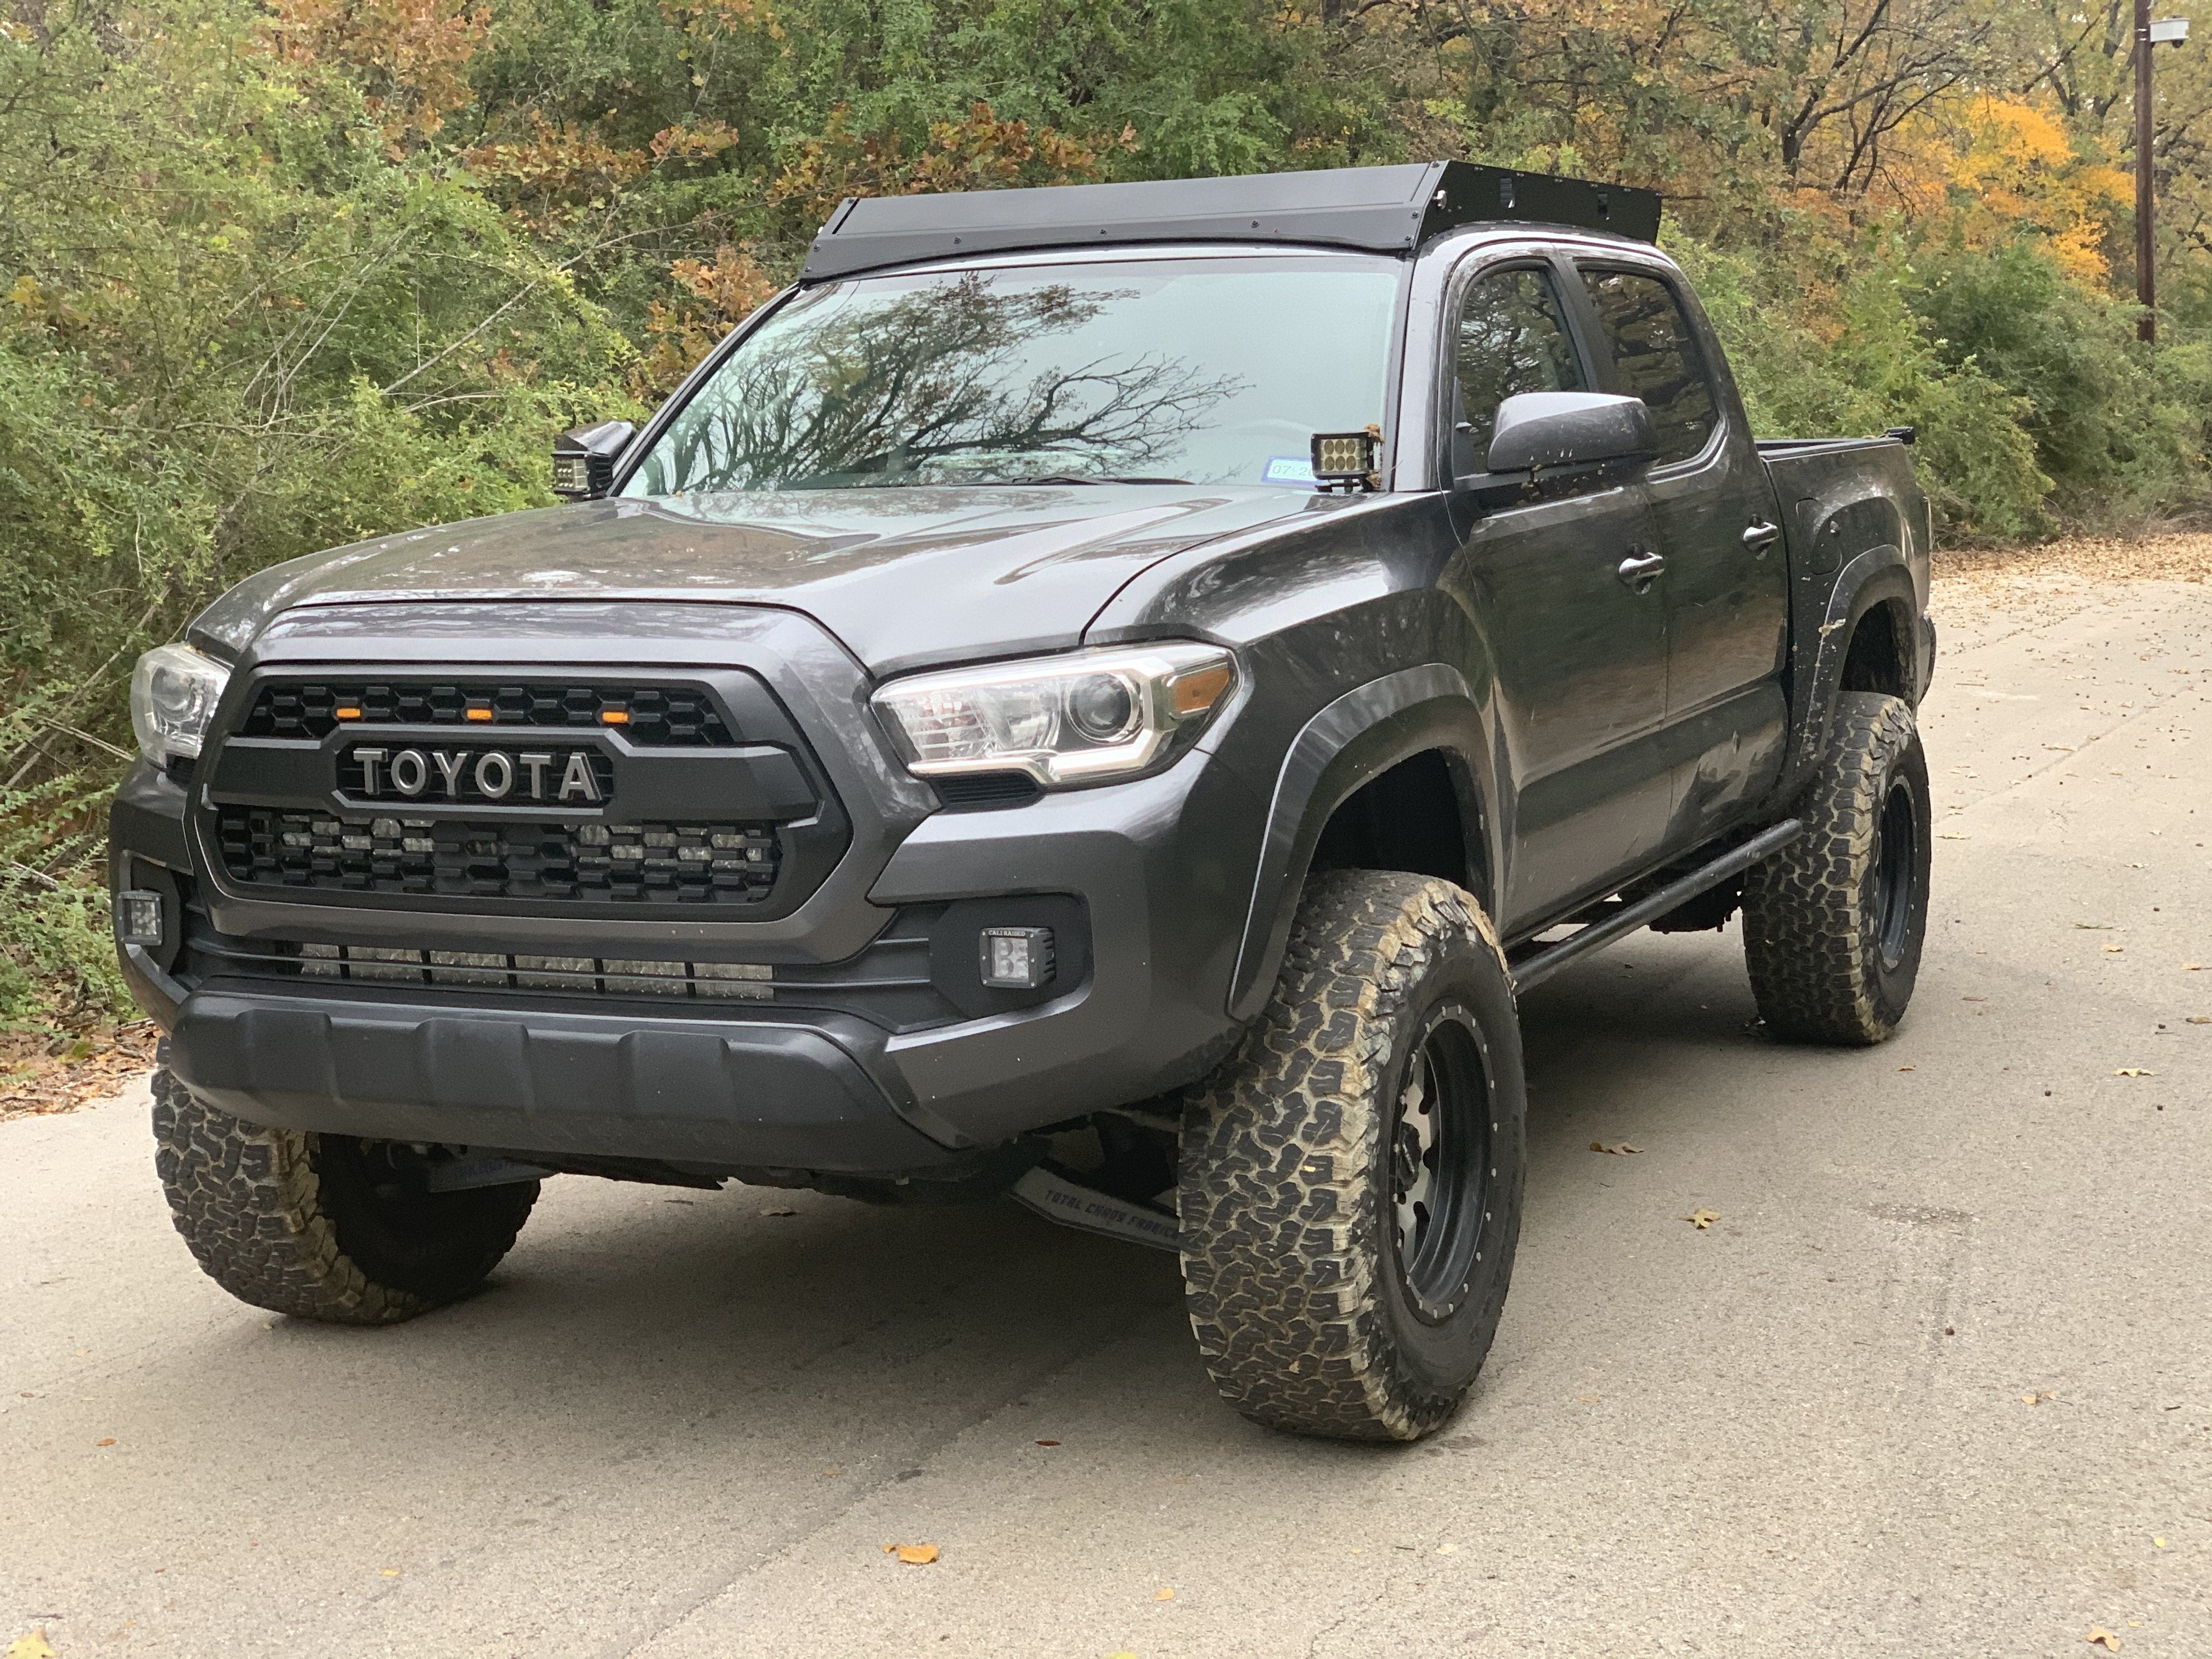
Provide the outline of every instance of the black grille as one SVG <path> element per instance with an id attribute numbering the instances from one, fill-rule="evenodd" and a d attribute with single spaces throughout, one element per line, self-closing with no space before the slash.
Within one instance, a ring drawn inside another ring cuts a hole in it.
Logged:
<path id="1" fill-rule="evenodd" d="M 318 944 L 276 946 L 278 954 L 253 962 L 264 973 L 289 969 L 301 978 L 550 991 L 586 994 L 630 994 L 762 1000 L 773 995 L 772 970 L 765 965 L 522 955 Z M 254 961 L 240 951 L 240 961 Z"/>
<path id="2" fill-rule="evenodd" d="M 225 804 L 218 809 L 218 836 L 226 870 L 235 882 L 329 890 L 476 898 L 565 900 L 596 902 L 746 904 L 767 896 L 781 867 L 781 845 L 774 825 L 728 823 L 561 823 L 527 822 L 483 823 L 330 814 Z"/>
<path id="3" fill-rule="evenodd" d="M 334 681 L 276 684 L 264 687 L 238 730 L 245 736 L 319 739 L 339 726 L 450 725 L 459 728 L 520 728 L 617 729 L 641 747 L 732 746 L 736 738 L 702 689 L 665 686 L 471 683 L 448 684 Z M 341 708 L 361 711 L 341 720 Z"/>

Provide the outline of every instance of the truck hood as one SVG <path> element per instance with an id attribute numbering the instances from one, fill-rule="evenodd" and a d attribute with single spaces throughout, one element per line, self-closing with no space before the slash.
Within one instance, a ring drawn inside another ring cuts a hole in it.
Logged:
<path id="1" fill-rule="evenodd" d="M 875 673 L 927 663 L 1073 646 L 1114 592 L 1149 565 L 1212 538 L 1333 508 L 1348 499 L 1276 488 L 1091 484 L 1069 487 L 868 489 L 617 500 L 508 514 L 380 538 L 278 565 L 236 588 L 195 624 L 194 633 L 240 653 L 277 612 L 299 607 L 429 600 L 654 599 L 763 605 L 801 611 L 828 628 Z"/>

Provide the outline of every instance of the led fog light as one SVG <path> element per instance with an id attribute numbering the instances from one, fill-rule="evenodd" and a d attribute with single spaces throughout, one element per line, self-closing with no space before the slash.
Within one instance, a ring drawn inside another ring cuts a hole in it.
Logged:
<path id="1" fill-rule="evenodd" d="M 994 988 L 1035 990 L 1050 983 L 1054 973 L 1054 932 L 1048 928 L 996 927 L 983 929 L 981 935 L 981 969 L 983 985 Z"/>
<path id="2" fill-rule="evenodd" d="M 161 896 L 151 890 L 134 890 L 117 893 L 114 902 L 114 922 L 117 939 L 123 944 L 157 946 L 162 942 L 164 930 Z"/>

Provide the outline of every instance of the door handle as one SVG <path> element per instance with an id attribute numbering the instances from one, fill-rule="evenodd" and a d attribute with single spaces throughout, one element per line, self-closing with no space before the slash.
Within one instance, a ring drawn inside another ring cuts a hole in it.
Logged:
<path id="1" fill-rule="evenodd" d="M 1617 574 L 1620 580 L 1638 594 L 1648 592 L 1656 579 L 1665 572 L 1666 563 L 1664 555 L 1632 550 L 1631 556 L 1624 559 L 1618 568 Z"/>
<path id="2" fill-rule="evenodd" d="M 1741 534 L 1743 544 L 1753 550 L 1755 556 L 1763 557 L 1772 546 L 1780 533 L 1778 526 L 1762 520 L 1755 520 Z"/>

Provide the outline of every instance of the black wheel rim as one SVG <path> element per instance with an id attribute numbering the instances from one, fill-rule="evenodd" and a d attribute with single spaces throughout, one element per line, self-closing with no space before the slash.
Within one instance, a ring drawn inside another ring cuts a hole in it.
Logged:
<path id="1" fill-rule="evenodd" d="M 1876 948 L 1883 969 L 1893 971 L 1902 961 L 1909 943 L 1916 896 L 1917 830 L 1916 807 L 1907 780 L 1894 777 L 1886 794 L 1878 825 L 1875 869 L 1875 900 Z"/>
<path id="2" fill-rule="evenodd" d="M 444 1193 L 431 1191 L 428 1180 L 437 1158 L 402 1143 L 325 1135 L 319 1138 L 315 1163 L 323 1189 L 324 1206 L 334 1224 L 342 1249 L 373 1276 L 398 1288 L 433 1294 L 454 1258 L 472 1258 L 479 1248 L 473 1223 L 489 1189 Z"/>
<path id="3" fill-rule="evenodd" d="M 1390 1118 L 1389 1227 L 1401 1286 L 1418 1317 L 1438 1323 L 1459 1310 L 1482 1258 L 1493 1132 L 1490 1081 L 1479 1030 L 1464 1010 L 1447 1008 L 1431 1017 L 1399 1082 Z"/>

